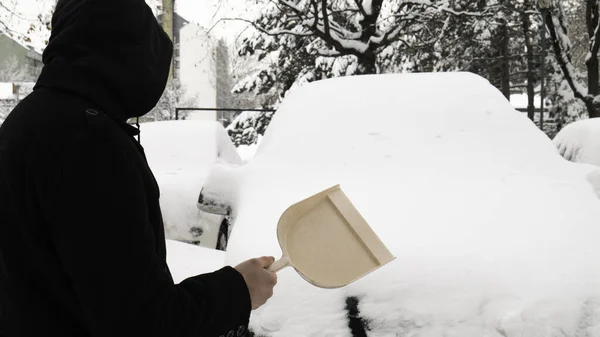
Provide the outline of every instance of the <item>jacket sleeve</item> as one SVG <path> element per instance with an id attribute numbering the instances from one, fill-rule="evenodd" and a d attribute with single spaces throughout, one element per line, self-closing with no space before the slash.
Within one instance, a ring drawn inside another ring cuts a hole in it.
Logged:
<path id="1" fill-rule="evenodd" d="M 134 144 L 118 143 L 116 135 L 104 131 L 90 132 L 72 141 L 67 147 L 54 152 L 38 171 L 37 185 L 40 202 L 51 228 L 51 237 L 58 257 L 81 307 L 81 316 L 90 335 L 96 337 L 115 336 L 182 336 L 209 337 L 245 335 L 251 309 L 249 293 L 244 279 L 235 269 L 228 267 L 210 274 L 193 277 L 175 285 L 164 260 L 158 256 L 149 217 L 149 195 L 138 168 L 132 159 Z M 123 132 L 115 129 L 112 133 Z"/>

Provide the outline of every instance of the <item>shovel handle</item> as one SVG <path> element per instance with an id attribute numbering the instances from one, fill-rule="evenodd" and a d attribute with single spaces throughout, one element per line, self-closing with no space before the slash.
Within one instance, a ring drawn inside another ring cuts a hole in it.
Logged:
<path id="1" fill-rule="evenodd" d="M 275 273 L 281 270 L 286 267 L 290 266 L 290 262 L 286 255 L 281 257 L 283 258 L 281 258 L 268 267 L 267 270 L 271 272 L 275 272 Z"/>

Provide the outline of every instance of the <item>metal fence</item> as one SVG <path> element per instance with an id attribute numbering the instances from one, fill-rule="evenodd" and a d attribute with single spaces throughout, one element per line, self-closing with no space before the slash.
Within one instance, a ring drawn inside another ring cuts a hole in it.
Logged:
<path id="1" fill-rule="evenodd" d="M 215 114 L 213 119 L 222 123 L 224 127 L 227 127 L 240 113 L 245 112 L 276 112 L 272 109 L 261 109 L 251 108 L 247 109 L 243 108 L 197 108 L 185 107 L 183 108 L 175 108 L 175 119 L 178 120 L 182 118 L 182 112 L 214 112 Z"/>

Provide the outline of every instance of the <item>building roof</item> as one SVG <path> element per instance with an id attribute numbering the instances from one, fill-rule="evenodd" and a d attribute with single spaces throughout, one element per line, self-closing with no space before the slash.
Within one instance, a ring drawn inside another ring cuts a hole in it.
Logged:
<path id="1" fill-rule="evenodd" d="M 0 38 L 2 35 L 18 44 L 25 49 L 36 54 L 41 58 L 42 52 L 43 54 L 43 49 L 42 47 L 33 45 L 32 43 L 26 42 L 21 39 L 16 38 L 5 33 L 0 32 Z"/>

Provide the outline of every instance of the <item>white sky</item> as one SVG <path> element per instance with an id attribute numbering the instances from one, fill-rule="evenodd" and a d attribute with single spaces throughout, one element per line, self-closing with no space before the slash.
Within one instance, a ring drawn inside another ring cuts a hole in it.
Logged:
<path id="1" fill-rule="evenodd" d="M 33 23 L 38 23 L 37 16 L 49 12 L 52 6 L 52 2 L 47 0 L 2 0 L 2 3 L 12 11 L 12 13 L 8 13 L 5 11 L 0 11 L 0 19 L 4 20 L 15 34 L 18 37 L 25 34 Z M 39 32 L 35 34 L 29 34 L 32 40 L 30 44 L 39 49 L 44 46 L 44 41 L 48 38 L 49 34 L 46 30 L 46 32 Z"/>
<path id="2" fill-rule="evenodd" d="M 235 38 L 242 32 L 249 29 L 249 24 L 241 21 L 218 21 L 222 18 L 234 18 L 243 17 L 249 19 L 251 14 L 247 10 L 246 6 L 240 6 L 241 3 L 245 4 L 244 0 L 176 0 L 176 12 L 184 18 L 208 28 L 214 27 L 211 33 L 218 37 L 223 37 L 230 43 L 234 42 Z M 39 14 L 48 13 L 52 5 L 55 0 L 3 0 L 3 2 L 15 11 L 20 14 L 21 18 L 13 18 L 13 23 L 11 28 L 23 33 L 26 31 L 29 25 L 27 22 L 33 22 Z M 146 0 L 150 3 L 160 3 L 162 0 Z"/>
<path id="3" fill-rule="evenodd" d="M 190 21 L 198 23 L 208 28 L 214 27 L 212 32 L 216 35 L 225 38 L 231 43 L 240 33 L 248 28 L 249 24 L 241 21 L 223 21 L 219 22 L 220 19 L 227 18 L 244 18 L 248 19 L 252 18 L 245 5 L 245 1 L 241 0 L 176 0 L 176 11 L 184 18 Z"/>

